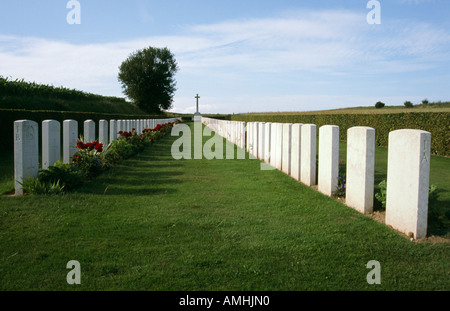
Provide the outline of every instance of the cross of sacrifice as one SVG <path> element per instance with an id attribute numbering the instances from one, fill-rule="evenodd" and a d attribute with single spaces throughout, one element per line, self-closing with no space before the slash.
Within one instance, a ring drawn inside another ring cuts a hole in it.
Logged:
<path id="1" fill-rule="evenodd" d="M 196 100 L 196 113 L 199 113 L 199 100 L 200 96 L 197 94 L 195 98 L 196 98 L 197 102 Z"/>

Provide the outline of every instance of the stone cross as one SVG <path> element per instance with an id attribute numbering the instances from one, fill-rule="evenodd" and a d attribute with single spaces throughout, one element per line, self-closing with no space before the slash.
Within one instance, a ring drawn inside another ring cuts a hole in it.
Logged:
<path id="1" fill-rule="evenodd" d="M 195 98 L 196 98 L 197 102 L 196 100 L 196 113 L 199 113 L 199 100 L 200 96 L 197 94 Z"/>

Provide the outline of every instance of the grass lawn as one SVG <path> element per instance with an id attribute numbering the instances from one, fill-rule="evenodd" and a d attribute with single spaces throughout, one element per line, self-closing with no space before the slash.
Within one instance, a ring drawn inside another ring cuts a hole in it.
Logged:
<path id="1" fill-rule="evenodd" d="M 170 155 L 171 144 L 178 138 L 168 136 L 144 152 L 107 172 L 75 193 L 59 196 L 0 197 L 0 290 L 267 290 L 271 291 L 336 290 L 450 290 L 450 243 L 422 241 L 415 244 L 393 230 L 310 188 L 302 185 L 279 171 L 262 171 L 258 160 L 174 160 Z M 78 260 L 81 265 L 81 285 L 71 286 L 66 283 L 67 263 L 71 260 Z M 366 278 L 370 270 L 365 265 L 372 260 L 378 260 L 381 266 L 381 285 L 368 285 Z"/>

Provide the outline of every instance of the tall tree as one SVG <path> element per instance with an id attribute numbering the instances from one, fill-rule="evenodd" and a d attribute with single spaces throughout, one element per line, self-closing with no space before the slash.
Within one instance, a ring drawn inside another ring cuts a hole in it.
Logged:
<path id="1" fill-rule="evenodd" d="M 123 62 L 119 68 L 118 80 L 121 82 L 124 94 L 134 101 L 139 108 L 149 113 L 160 113 L 164 110 L 169 110 L 172 106 L 174 92 L 176 91 L 176 83 L 174 76 L 178 70 L 178 66 L 174 56 L 168 48 L 160 48 L 148 47 L 148 48 L 134 52 Z"/>

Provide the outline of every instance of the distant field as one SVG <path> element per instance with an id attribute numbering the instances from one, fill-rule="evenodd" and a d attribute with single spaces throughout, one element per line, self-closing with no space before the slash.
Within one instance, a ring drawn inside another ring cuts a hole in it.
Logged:
<path id="1" fill-rule="evenodd" d="M 442 103 L 434 103 L 426 105 L 418 105 L 411 108 L 406 108 L 402 106 L 389 106 L 382 108 L 378 109 L 374 107 L 358 107 L 335 109 L 328 110 L 306 111 L 278 112 L 264 112 L 244 113 L 251 115 L 306 115 L 329 114 L 370 114 L 374 113 L 381 114 L 404 113 L 409 112 L 450 112 L 450 102 L 446 102 Z"/>

